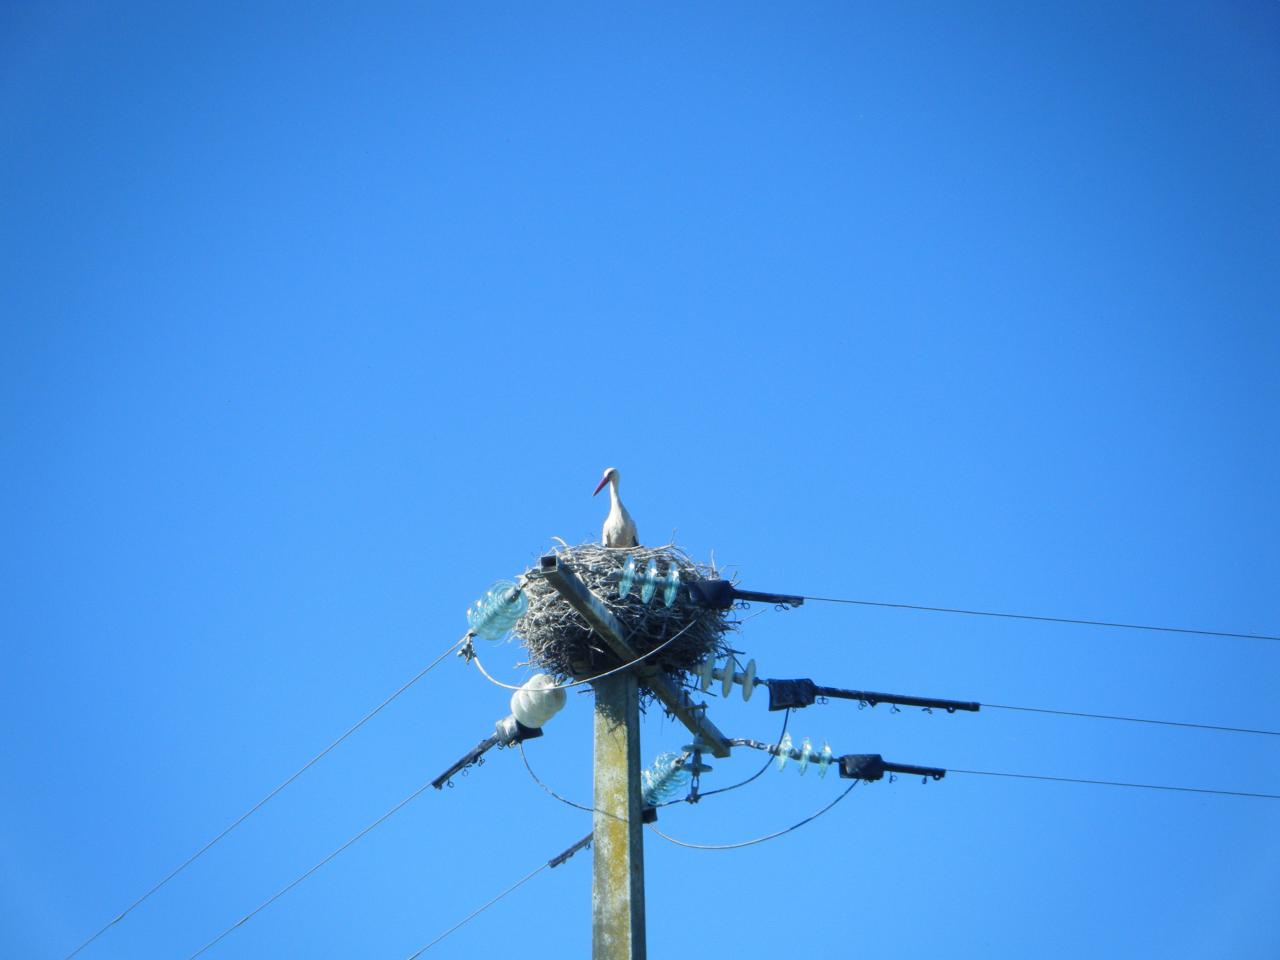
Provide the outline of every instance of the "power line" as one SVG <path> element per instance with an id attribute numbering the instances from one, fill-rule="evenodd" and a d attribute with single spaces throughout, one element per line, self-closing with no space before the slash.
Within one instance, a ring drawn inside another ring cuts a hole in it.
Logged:
<path id="1" fill-rule="evenodd" d="M 527 882 L 551 865 L 550 861 L 542 864 L 454 925 L 410 956 L 407 960 L 416 960 L 432 947 L 444 939 Z"/>
<path id="2" fill-rule="evenodd" d="M 190 956 L 187 960 L 195 960 L 235 930 L 320 869 L 349 847 L 362 838 L 432 786 L 428 781 L 389 810 L 349 839 L 323 859 L 268 898 L 248 913 L 232 924 Z"/>
<path id="3" fill-rule="evenodd" d="M 425 952 L 531 879 L 543 870 L 561 865 L 579 851 L 592 843 L 594 835 L 589 833 L 575 844 L 535 869 L 438 936 L 432 941 L 410 956 L 407 960 L 416 960 Z"/>
<path id="4" fill-rule="evenodd" d="M 421 679 L 468 639 L 469 633 L 448 649 L 375 707 L 234 821 L 220 833 L 193 854 L 119 914 L 73 950 L 64 960 L 70 960 L 177 876 L 325 756 Z"/>
<path id="5" fill-rule="evenodd" d="M 598 813 L 608 816 L 609 814 L 596 808 L 583 805 L 563 797 L 541 780 L 533 769 L 524 750 L 523 742 L 518 742 L 517 744 L 525 767 L 534 782 L 553 798 L 569 806 L 585 812 Z"/>
<path id="6" fill-rule="evenodd" d="M 651 831 L 671 843 L 687 848 L 705 850 L 724 850 L 737 849 L 757 844 L 780 837 L 796 830 L 823 815 L 846 797 L 860 781 L 855 779 L 846 789 L 827 805 L 808 817 L 782 830 L 749 840 L 728 844 L 695 844 L 679 840 L 663 833 L 652 824 L 647 825 Z"/>
<path id="7" fill-rule="evenodd" d="M 764 764 L 756 773 L 744 780 L 732 785 L 698 793 L 699 799 L 733 790 L 747 785 L 762 776 L 776 760 L 771 756 L 766 759 Z M 786 734 L 792 709 L 788 708 L 785 713 L 782 728 L 777 739 L 780 744 Z M 683 802 L 680 800 L 673 800 L 660 805 L 664 806 L 672 803 Z"/>
<path id="8" fill-rule="evenodd" d="M 614 816 L 596 808 L 583 805 L 560 795 L 542 780 L 533 769 L 524 750 L 523 742 L 517 742 L 525 768 L 535 783 L 553 798 L 569 806 L 585 812 L 600 813 L 607 816 Z M 735 784 L 699 793 L 698 799 L 730 791 L 747 785 L 760 777 L 774 762 L 774 757 L 769 757 L 761 768 L 749 777 Z M 688 798 L 682 797 L 654 804 L 655 809 L 685 802 Z M 782 729 L 778 737 L 779 741 L 786 732 L 791 712 L 789 708 L 784 715 Z"/>
<path id="9" fill-rule="evenodd" d="M 959 711 L 978 712 L 984 708 L 1048 714 L 1072 717 L 1160 725 L 1213 731 L 1275 736 L 1280 736 L 1280 731 L 1120 715 L 1110 715 L 1050 708 L 965 701 L 848 689 L 819 685 L 806 678 L 756 680 L 769 688 L 770 710 L 800 708 L 831 698 L 856 701 L 860 708 L 887 703 L 895 713 L 899 705 L 922 707 L 927 713 L 939 708 L 951 714 Z"/>
<path id="10" fill-rule="evenodd" d="M 958 614 L 1029 621 L 1106 627 L 1180 634 L 1256 640 L 1280 641 L 1280 636 L 1272 635 L 1240 633 L 1092 620 L 953 608 L 842 598 L 819 597 L 804 595 L 805 600 L 918 611 Z"/>
<path id="11" fill-rule="evenodd" d="M 1000 772 L 968 770 L 947 767 L 947 773 L 953 773 L 1046 781 L 1134 788 L 1154 790 L 1183 792 L 1273 800 L 1280 800 L 1280 795 L 1166 785 L 1158 785 L 1100 780 Z"/>
<path id="12" fill-rule="evenodd" d="M 671 637 L 641 655 L 597 675 L 552 686 L 538 688 L 544 692 L 568 689 L 598 681 L 630 668 L 651 657 L 668 647 L 698 623 L 693 620 Z M 497 686 L 514 691 L 522 690 L 523 686 L 509 684 L 495 678 L 484 668 L 477 655 L 471 652 L 468 657 L 476 666 L 485 679 Z"/>
<path id="13" fill-rule="evenodd" d="M 1142 718 L 1114 715 L 1107 715 L 1033 707 L 983 703 L 983 708 L 1039 713 L 1084 718 L 1149 724 L 1227 732 L 1274 736 L 1280 736 L 1280 731 L 1214 725 L 1146 718 Z"/>

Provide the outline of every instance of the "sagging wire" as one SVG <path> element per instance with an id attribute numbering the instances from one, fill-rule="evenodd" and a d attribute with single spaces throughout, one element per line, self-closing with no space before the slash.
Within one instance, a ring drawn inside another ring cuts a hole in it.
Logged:
<path id="1" fill-rule="evenodd" d="M 860 781 L 854 779 L 849 786 L 827 805 L 808 817 L 782 830 L 749 840 L 728 844 L 695 844 L 672 837 L 664 833 L 652 824 L 647 825 L 652 832 L 675 845 L 692 849 L 707 850 L 727 850 L 738 849 L 758 844 L 786 835 L 815 820 L 827 812 L 845 798 Z"/>
<path id="2" fill-rule="evenodd" d="M 774 762 L 774 757 L 769 757 L 758 771 L 741 782 L 728 786 L 708 791 L 701 791 L 698 795 L 698 799 L 730 791 L 747 785 L 762 776 Z M 788 708 L 785 713 L 782 728 L 779 734 L 778 740 L 779 744 L 786 735 L 792 709 Z M 695 802 L 690 796 L 666 801 L 655 806 L 663 807 L 678 803 Z"/>
<path id="3" fill-rule="evenodd" d="M 541 688 L 548 691 L 557 690 L 565 690 L 591 683 L 608 677 L 632 667 L 659 653 L 682 636 L 686 632 L 697 624 L 694 620 L 662 643 L 636 658 L 595 676 Z M 463 652 L 464 658 L 474 663 L 483 676 L 492 683 L 500 687 L 515 691 L 523 688 L 518 685 L 512 685 L 496 679 L 485 669 L 474 651 L 474 647 L 464 648 Z"/>
<path id="4" fill-rule="evenodd" d="M 551 797 L 569 806 L 584 812 L 597 813 L 625 823 L 628 819 L 595 807 L 583 805 L 562 796 L 555 791 L 540 778 L 533 769 L 523 748 L 523 743 L 517 743 L 526 770 L 537 785 Z M 680 770 L 692 754 L 686 751 L 672 757 L 666 767 L 671 773 Z M 644 806 L 656 808 L 667 803 L 649 803 L 646 795 Z M 644 770 L 642 774 L 642 779 L 653 777 L 653 770 Z M 647 795 L 650 791 L 647 787 L 644 791 Z M 682 800 L 667 802 L 684 802 Z"/>
<path id="5" fill-rule="evenodd" d="M 749 777 L 735 784 L 699 793 L 696 800 L 691 796 L 665 800 L 652 804 L 653 809 L 657 809 L 681 803 L 696 802 L 702 798 L 731 791 L 747 785 L 762 776 L 775 761 L 772 756 L 767 759 L 762 767 Z M 554 799 L 583 812 L 600 813 L 607 816 L 617 816 L 594 807 L 581 804 L 560 795 L 540 778 L 532 767 L 524 750 L 523 743 L 517 743 L 523 763 L 532 780 L 546 793 Z M 779 742 L 785 737 L 791 713 L 790 708 L 785 712 L 782 728 L 779 734 Z M 691 754 L 687 751 L 681 754 L 680 765 L 684 764 Z"/>
<path id="6" fill-rule="evenodd" d="M 564 797 L 557 793 L 538 777 L 532 767 L 524 750 L 523 743 L 517 743 L 525 767 L 534 782 L 544 790 L 551 797 L 571 807 L 585 812 L 598 813 L 609 815 L 604 811 L 577 803 Z"/>

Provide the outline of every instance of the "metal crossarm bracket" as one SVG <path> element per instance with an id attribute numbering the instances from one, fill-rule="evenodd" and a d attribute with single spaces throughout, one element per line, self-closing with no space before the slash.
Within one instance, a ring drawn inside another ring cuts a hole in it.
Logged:
<path id="1" fill-rule="evenodd" d="M 730 581 L 720 580 L 697 580 L 688 583 L 687 588 L 692 598 L 704 606 L 716 609 L 729 609 L 735 601 L 759 602 L 770 603 L 784 607 L 795 607 L 804 604 L 804 597 L 799 596 L 737 589 Z"/>
<path id="2" fill-rule="evenodd" d="M 589 833 L 584 837 L 572 846 L 548 861 L 548 866 L 554 868 L 563 864 L 575 854 L 591 844 L 593 837 L 593 833 Z"/>
<path id="3" fill-rule="evenodd" d="M 819 696 L 859 701 L 872 706 L 882 703 L 944 710 L 950 713 L 958 711 L 979 712 L 981 703 L 829 687 L 818 685 L 806 678 L 793 679 L 770 679 L 762 681 L 768 686 L 770 695 L 769 710 L 806 707 L 814 703 Z"/>
<path id="4" fill-rule="evenodd" d="M 592 629 L 624 663 L 637 659 L 639 655 L 625 640 L 621 624 L 571 569 L 561 563 L 559 555 L 544 555 L 540 561 L 540 572 L 571 606 L 581 614 Z M 677 686 L 654 665 L 642 662 L 635 669 L 640 679 L 662 703 L 666 709 L 694 734 L 703 738 L 714 757 L 728 757 L 730 750 L 728 740 L 705 715 L 705 711 L 693 703 L 687 692 Z"/>
<path id="5" fill-rule="evenodd" d="M 873 781 L 882 779 L 886 773 L 897 773 L 909 775 L 917 775 L 935 780 L 941 780 L 947 774 L 945 769 L 914 765 L 902 764 L 885 761 L 880 754 L 852 754 L 838 757 L 839 775 L 843 778 Z"/>
<path id="6" fill-rule="evenodd" d="M 432 786 L 438 790 L 443 788 L 455 774 L 472 765 L 480 762 L 484 754 L 498 743 L 498 739 L 495 735 L 487 738 L 458 760 L 443 773 L 432 781 Z"/>
<path id="7" fill-rule="evenodd" d="M 443 788 L 454 775 L 473 765 L 482 764 L 484 754 L 495 746 L 504 746 L 543 736 L 543 731 L 539 728 L 530 728 L 518 722 L 512 714 L 496 722 L 494 735 L 484 739 L 433 781 L 432 786 L 439 790 Z"/>

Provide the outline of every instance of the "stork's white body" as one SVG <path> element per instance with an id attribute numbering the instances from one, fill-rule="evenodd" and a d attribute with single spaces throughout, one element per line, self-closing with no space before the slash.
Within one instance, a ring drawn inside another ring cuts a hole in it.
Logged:
<path id="1" fill-rule="evenodd" d="M 639 545 L 636 524 L 622 503 L 619 494 L 619 478 L 617 469 L 609 468 L 602 479 L 601 486 L 608 482 L 611 502 L 610 510 L 603 526 L 602 535 L 602 544 L 607 547 L 633 547 Z"/>

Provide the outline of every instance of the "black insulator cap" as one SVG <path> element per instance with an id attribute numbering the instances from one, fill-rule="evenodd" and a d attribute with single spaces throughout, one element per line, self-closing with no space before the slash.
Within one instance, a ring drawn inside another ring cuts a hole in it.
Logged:
<path id="1" fill-rule="evenodd" d="M 734 587 L 729 581 L 721 580 L 694 580 L 686 584 L 690 596 L 697 604 L 714 609 L 729 609 L 733 604 L 735 597 Z"/>
<path id="2" fill-rule="evenodd" d="M 811 679 L 770 679 L 765 681 L 769 690 L 769 710 L 774 711 L 791 708 L 802 708 L 813 704 L 818 696 L 817 687 Z"/>
<path id="3" fill-rule="evenodd" d="M 873 781 L 882 779 L 885 773 L 885 764 L 882 756 L 877 754 L 854 754 L 841 756 L 839 760 L 840 768 L 840 774 L 842 778 Z"/>

